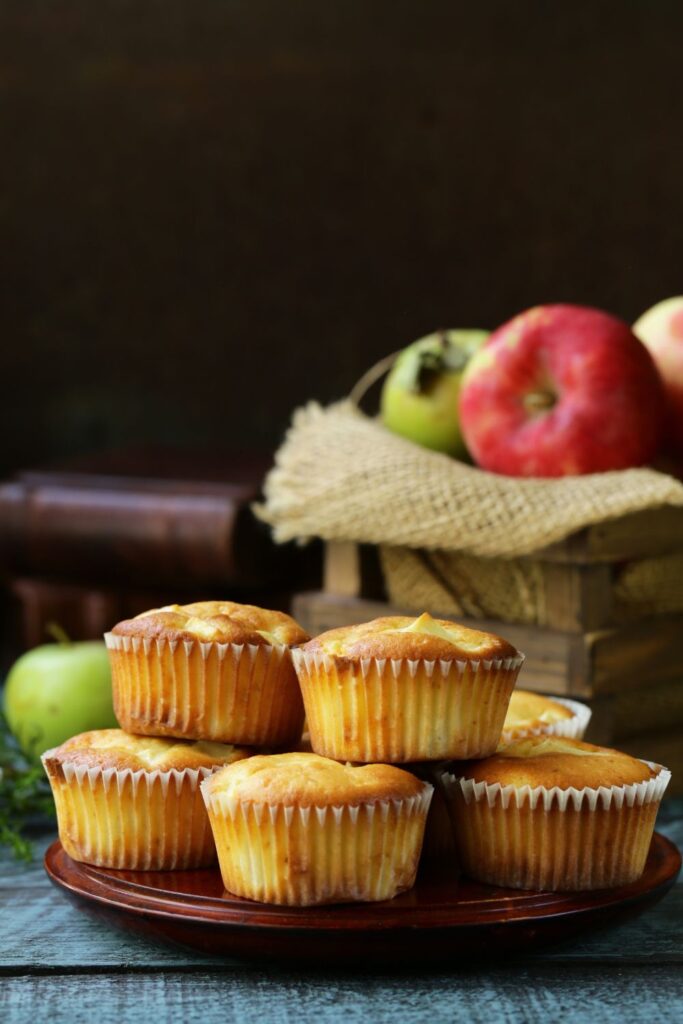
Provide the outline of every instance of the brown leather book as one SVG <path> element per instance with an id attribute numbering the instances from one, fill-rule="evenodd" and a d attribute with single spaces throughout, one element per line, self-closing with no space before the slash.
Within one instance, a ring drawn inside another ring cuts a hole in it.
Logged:
<path id="1" fill-rule="evenodd" d="M 162 604 L 220 597 L 287 609 L 292 591 L 319 584 L 320 552 L 316 545 L 305 550 L 273 544 L 268 528 L 253 517 L 249 506 L 256 499 L 270 460 L 261 456 L 211 456 L 152 449 L 102 454 L 44 470 L 24 471 L 0 486 L 0 627 L 7 664 L 20 650 L 47 641 L 47 624 L 55 621 L 74 639 L 96 638 L 118 621 Z"/>
<path id="2" fill-rule="evenodd" d="M 272 579 L 282 565 L 281 553 L 272 542 L 267 529 L 255 520 L 249 507 L 256 498 L 269 461 L 261 456 L 210 458 L 153 450 L 137 450 L 93 457 L 53 469 L 23 472 L 0 486 L 0 570 L 10 575 L 27 574 L 81 581 L 151 585 L 213 583 L 255 586 Z"/>

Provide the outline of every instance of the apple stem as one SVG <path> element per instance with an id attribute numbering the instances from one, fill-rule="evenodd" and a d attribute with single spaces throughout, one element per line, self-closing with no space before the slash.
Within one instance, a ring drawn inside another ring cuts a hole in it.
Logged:
<path id="1" fill-rule="evenodd" d="M 65 645 L 71 644 L 71 639 L 62 626 L 55 622 L 51 621 L 46 624 L 45 628 L 45 632 L 57 642 L 58 644 Z"/>

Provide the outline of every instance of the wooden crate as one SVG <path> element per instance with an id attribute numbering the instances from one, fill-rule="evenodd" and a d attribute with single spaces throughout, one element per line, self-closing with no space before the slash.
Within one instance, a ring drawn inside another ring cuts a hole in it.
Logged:
<path id="1" fill-rule="evenodd" d="M 633 514 L 589 527 L 562 541 L 518 561 L 521 571 L 531 570 L 544 597 L 536 624 L 563 632 L 588 633 L 629 623 L 641 617 L 644 609 L 637 604 L 628 606 L 624 599 L 624 581 L 638 565 L 649 570 L 656 591 L 656 573 L 665 571 L 670 564 L 675 570 L 667 576 L 667 595 L 654 593 L 649 602 L 657 612 L 683 612 L 683 509 L 666 507 Z M 334 542 L 326 546 L 325 591 L 346 595 L 381 596 L 376 588 L 371 595 L 366 588 L 367 564 L 377 559 L 376 550 L 370 546 Z M 449 586 L 437 553 L 425 551 L 411 554 L 422 559 L 426 572 L 432 572 L 447 594 Z"/>

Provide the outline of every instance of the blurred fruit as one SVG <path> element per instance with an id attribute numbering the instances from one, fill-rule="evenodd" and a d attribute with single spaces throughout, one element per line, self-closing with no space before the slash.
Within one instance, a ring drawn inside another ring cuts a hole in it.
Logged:
<path id="1" fill-rule="evenodd" d="M 648 348 L 659 371 L 668 398 L 668 407 L 667 440 L 678 454 L 683 455 L 683 295 L 662 301 L 651 308 L 640 317 L 633 326 L 633 331 Z"/>
<path id="2" fill-rule="evenodd" d="M 489 332 L 481 330 L 444 330 L 429 335 L 416 341 L 400 353 L 385 381 L 381 397 L 381 414 L 384 424 L 392 431 L 425 447 L 455 456 L 464 456 L 466 452 L 460 429 L 458 409 L 458 399 L 463 372 L 471 356 L 483 346 Z"/>
<path id="3" fill-rule="evenodd" d="M 474 356 L 465 373 L 460 396 L 460 415 L 464 438 L 473 457 L 485 469 L 506 475 L 551 477 L 604 471 L 642 465 L 655 457 L 662 436 L 664 397 L 662 384 L 649 353 L 624 322 L 599 310 L 571 305 L 551 305 L 532 308 L 494 331 L 484 349 Z"/>
<path id="4" fill-rule="evenodd" d="M 8 724 L 26 754 L 36 758 L 44 751 L 83 731 L 118 726 L 113 711 L 110 666 L 104 642 L 62 642 L 39 646 L 21 656 L 12 667 L 6 680 L 4 706 Z"/>

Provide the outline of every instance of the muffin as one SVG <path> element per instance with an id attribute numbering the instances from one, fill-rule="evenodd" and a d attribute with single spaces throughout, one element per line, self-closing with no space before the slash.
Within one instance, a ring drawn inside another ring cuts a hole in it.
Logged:
<path id="1" fill-rule="evenodd" d="M 224 769 L 202 783 L 201 787 L 214 835 L 223 882 L 228 892 L 257 901 L 295 906 L 342 902 L 387 900 L 414 885 L 432 788 L 405 771 L 388 765 L 349 766 L 309 753 L 298 752 L 256 757 Z"/>
<path id="2" fill-rule="evenodd" d="M 480 881 L 514 888 L 558 891 L 609 888 L 633 882 L 643 873 L 658 808 L 671 775 L 668 770 L 620 752 L 561 737 L 540 737 L 519 740 L 502 748 L 491 758 L 458 766 L 455 775 L 446 776 L 447 790 L 453 808 L 456 838 L 463 872 Z"/>
<path id="3" fill-rule="evenodd" d="M 547 735 L 555 735 L 579 740 L 583 738 L 591 717 L 591 711 L 588 706 L 579 702 L 557 697 L 550 698 L 537 693 L 517 689 L 512 692 L 500 743 L 504 744 L 530 736 Z"/>
<path id="4" fill-rule="evenodd" d="M 75 860 L 116 869 L 160 870 L 199 867 L 213 863 L 217 857 L 199 786 L 200 782 L 218 768 L 250 756 L 248 750 L 211 742 L 185 742 L 134 736 L 116 728 L 83 733 L 44 753 L 42 759 L 55 799 L 60 839 L 66 852 Z"/>
<path id="5" fill-rule="evenodd" d="M 436 619 L 425 613 L 415 620 L 408 617 L 383 617 L 368 623 L 330 630 L 292 652 L 304 700 L 313 751 L 340 760 L 395 763 L 484 757 L 493 752 L 499 742 L 508 702 L 524 657 L 511 644 L 497 636 Z"/>
<path id="6" fill-rule="evenodd" d="M 230 602 L 212 601 L 179 606 L 173 605 L 147 612 L 118 624 L 104 637 L 111 659 L 114 710 L 120 725 L 130 733 L 211 740 L 220 742 L 269 746 L 285 745 L 301 736 L 304 714 L 303 705 L 288 646 L 306 641 L 309 637 L 288 614 Z"/>

